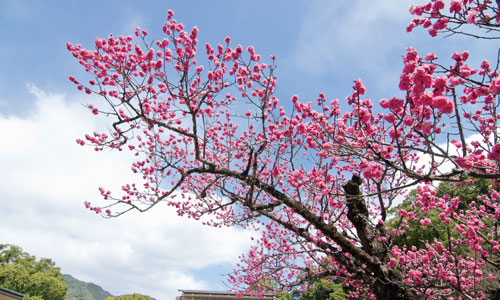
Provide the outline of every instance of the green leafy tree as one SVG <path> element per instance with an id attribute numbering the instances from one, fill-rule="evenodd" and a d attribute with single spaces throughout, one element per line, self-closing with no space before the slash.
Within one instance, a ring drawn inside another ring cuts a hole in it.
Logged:
<path id="1" fill-rule="evenodd" d="M 131 295 L 127 295 L 117 296 L 116 297 L 110 296 L 105 299 L 107 300 L 150 300 L 152 299 L 148 296 L 146 296 L 139 294 L 135 293 Z"/>
<path id="2" fill-rule="evenodd" d="M 329 281 L 325 279 L 320 279 L 302 295 L 301 300 L 346 300 L 346 295 L 344 291 L 341 283 L 336 283 Z"/>
<path id="3" fill-rule="evenodd" d="M 294 300 L 293 294 L 286 291 L 282 291 L 278 293 L 275 298 L 277 300 Z"/>
<path id="4" fill-rule="evenodd" d="M 67 287 L 60 272 L 59 268 L 55 267 L 55 263 L 49 259 L 43 258 L 37 261 L 35 257 L 25 252 L 19 247 L 12 245 L 0 244 L 0 286 L 22 293 L 26 295 L 26 300 L 64 300 L 66 295 Z"/>
<path id="5" fill-rule="evenodd" d="M 315 282 L 309 286 L 307 290 L 303 292 L 295 291 L 291 293 L 283 292 L 279 293 L 276 297 L 277 300 L 347 300 L 346 294 L 343 287 L 341 283 L 337 283 L 329 281 L 325 279 L 320 279 Z"/>
<path id="6" fill-rule="evenodd" d="M 419 248 L 425 247 L 425 242 L 431 242 L 435 239 L 442 241 L 446 239 L 445 234 L 446 230 L 446 226 L 439 221 L 438 211 L 432 211 L 425 214 L 427 218 L 431 219 L 431 226 L 423 226 L 417 221 L 407 220 L 403 223 L 402 219 L 397 216 L 391 219 L 386 223 L 389 229 L 404 229 L 405 231 L 403 235 L 396 235 L 392 241 L 394 245 L 410 247 L 415 246 Z M 402 209 L 406 211 L 415 212 L 415 203 L 417 200 L 417 190 L 410 191 L 410 196 L 399 205 L 397 206 L 390 212 L 395 213 Z"/>
<path id="7" fill-rule="evenodd" d="M 414 212 L 417 216 L 420 214 L 419 207 L 416 203 L 418 200 L 418 193 L 416 189 L 410 192 L 410 196 L 390 212 L 397 215 L 385 223 L 390 230 L 397 229 L 404 229 L 404 234 L 394 236 L 391 243 L 401 248 L 414 246 L 419 249 L 424 248 L 426 243 L 432 243 L 435 239 L 447 247 L 454 256 L 471 257 L 482 254 L 474 253 L 464 242 L 459 246 L 449 247 L 452 240 L 463 240 L 463 237 L 457 231 L 453 230 L 454 227 L 464 223 L 452 217 L 447 225 L 440 220 L 439 215 L 440 211 L 437 208 L 424 213 L 431 221 L 427 226 L 423 226 L 420 222 L 406 219 L 406 223 L 402 223 L 402 218 L 398 217 L 397 212 L 402 209 L 408 212 Z M 457 211 L 466 212 L 473 207 L 484 207 L 485 211 L 493 209 L 483 200 L 482 195 L 488 195 L 492 189 L 500 192 L 500 185 L 495 184 L 489 179 L 477 178 L 473 180 L 466 180 L 460 184 L 456 184 L 448 182 L 443 182 L 436 188 L 435 193 L 436 197 L 441 198 L 448 194 L 450 199 L 456 197 L 460 199 Z M 481 282 L 478 288 L 488 293 L 490 299 L 500 299 L 500 284 L 497 279 L 492 279 L 488 278 Z M 484 228 L 478 232 L 484 236 L 494 236 L 498 241 L 498 231 L 497 229 L 500 224 L 500 218 L 496 220 L 485 220 Z M 488 273 L 495 274 L 498 278 L 500 275 L 498 268 L 500 262 L 500 261 L 489 260 L 495 268 L 488 265 L 482 268 L 483 273 Z M 415 218 L 419 220 L 422 218 Z"/>
<path id="8" fill-rule="evenodd" d="M 406 229 L 404 234 L 393 238 L 393 244 L 400 246 L 406 245 L 406 247 L 416 246 L 418 248 L 425 247 L 425 243 L 434 241 L 435 239 L 446 244 L 449 238 L 459 239 L 460 237 L 456 231 L 450 231 L 456 224 L 455 220 L 451 220 L 450 225 L 445 225 L 439 218 L 439 211 L 436 209 L 425 213 L 426 217 L 431 220 L 430 225 L 424 226 L 417 221 L 408 220 L 406 224 L 401 223 L 402 219 L 398 217 L 397 212 L 401 209 L 418 214 L 420 213 L 416 205 L 418 190 L 412 190 L 408 198 L 390 211 L 396 216 L 386 223 L 389 229 Z M 488 194 L 489 188 L 492 184 L 491 179 L 482 179 L 477 179 L 464 181 L 462 185 L 455 185 L 454 183 L 444 182 L 439 185 L 436 190 L 436 197 L 440 198 L 448 194 L 450 198 L 457 197 L 461 198 L 457 209 L 465 211 L 469 209 L 471 202 L 479 203 L 484 205 L 483 201 L 477 196 Z M 496 185 L 495 189 L 500 192 L 500 186 Z M 499 224 L 488 224 L 490 228 Z M 451 232 L 449 237 L 448 232 Z"/>

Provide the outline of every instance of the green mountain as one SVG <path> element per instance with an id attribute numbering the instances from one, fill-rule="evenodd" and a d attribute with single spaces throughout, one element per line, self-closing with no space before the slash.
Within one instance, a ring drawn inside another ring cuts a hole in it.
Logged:
<path id="1" fill-rule="evenodd" d="M 64 280 L 68 287 L 65 300 L 105 300 L 109 296 L 113 296 L 112 294 L 106 291 L 99 286 L 93 283 L 89 283 L 81 281 L 71 276 L 72 275 L 63 274 Z"/>
<path id="2" fill-rule="evenodd" d="M 64 281 L 67 285 L 67 291 L 65 300 L 105 300 L 109 297 L 113 297 L 112 300 L 121 298 L 126 299 L 142 299 L 142 298 L 146 299 L 148 296 L 138 294 L 130 295 L 114 296 L 110 293 L 98 285 L 97 284 L 85 282 L 77 279 L 67 274 L 63 274 Z M 156 300 L 155 298 L 149 298 L 152 300 Z M 132 298 L 135 296 L 137 298 Z"/>

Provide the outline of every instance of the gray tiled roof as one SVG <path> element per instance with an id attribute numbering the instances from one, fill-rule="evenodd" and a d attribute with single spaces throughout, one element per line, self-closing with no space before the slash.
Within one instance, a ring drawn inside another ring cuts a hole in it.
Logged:
<path id="1" fill-rule="evenodd" d="M 258 300 L 265 299 L 271 300 L 274 298 L 272 294 L 265 294 L 260 297 L 247 294 L 243 294 L 242 296 L 238 297 L 235 292 L 221 291 L 215 291 L 193 290 L 179 290 L 183 294 L 175 299 L 180 300 L 238 300 Z"/>
<path id="2" fill-rule="evenodd" d="M 24 295 L 20 293 L 7 289 L 6 288 L 0 287 L 0 293 L 1 295 L 5 295 L 13 297 L 15 299 L 24 299 Z"/>

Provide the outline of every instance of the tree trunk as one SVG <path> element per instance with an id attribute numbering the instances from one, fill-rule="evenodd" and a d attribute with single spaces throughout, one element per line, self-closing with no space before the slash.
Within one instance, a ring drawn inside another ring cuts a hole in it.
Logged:
<path id="1" fill-rule="evenodd" d="M 392 282 L 383 282 L 380 280 L 378 280 L 372 285 L 373 289 L 373 293 L 376 297 L 377 300 L 416 300 L 423 299 L 423 297 L 420 297 L 398 285 Z"/>
<path id="2" fill-rule="evenodd" d="M 346 204 L 348 209 L 347 216 L 355 228 L 363 250 L 374 258 L 374 262 L 368 266 L 369 272 L 376 276 L 375 281 L 370 284 L 374 294 L 378 300 L 386 300 L 390 299 L 401 300 L 412 300 L 423 299 L 404 287 L 401 274 L 395 273 L 388 269 L 383 267 L 382 262 L 387 260 L 388 249 L 378 242 L 376 238 L 377 233 L 377 229 L 371 224 L 368 209 L 360 189 L 362 182 L 361 176 L 353 175 L 352 179 L 347 182 L 343 187 L 346 195 Z"/>

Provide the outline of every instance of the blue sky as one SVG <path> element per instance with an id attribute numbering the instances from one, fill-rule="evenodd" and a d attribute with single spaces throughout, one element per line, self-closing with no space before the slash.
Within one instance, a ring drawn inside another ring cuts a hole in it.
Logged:
<path id="1" fill-rule="evenodd" d="M 238 255 L 248 248 L 252 233 L 233 228 L 217 229 L 204 227 L 195 222 L 177 217 L 172 211 L 160 206 L 146 214 L 131 214 L 112 220 L 105 220 L 84 209 L 83 202 L 100 199 L 97 187 L 102 186 L 118 189 L 122 183 L 135 179 L 129 174 L 130 158 L 106 152 L 97 154 L 77 146 L 75 139 L 104 126 L 102 120 L 94 119 L 81 105 L 89 100 L 68 81 L 68 75 L 83 76 L 82 69 L 66 49 L 66 41 L 92 48 L 95 38 L 131 34 L 136 26 L 147 29 L 151 37 L 161 38 L 161 29 L 168 9 L 174 10 L 177 19 L 189 27 L 198 26 L 200 42 L 219 43 L 229 35 L 234 43 L 253 46 L 264 57 L 277 56 L 278 96 L 284 106 L 294 93 L 304 100 L 315 99 L 319 92 L 324 92 L 328 98 L 344 99 L 350 93 L 353 79 L 361 78 L 367 87 L 367 96 L 377 103 L 379 99 L 400 95 L 397 88 L 402 56 L 407 46 L 413 46 L 423 54 L 434 50 L 439 57 L 448 58 L 454 50 L 471 50 L 471 62 L 479 64 L 482 59 L 494 57 L 497 50 L 484 42 L 462 38 L 431 38 L 421 30 L 407 35 L 405 28 L 411 19 L 407 9 L 413 1 L 403 0 L 371 1 L 366 0 L 336 1 L 139 1 L 83 1 L 1 0 L 0 5 L 0 130 L 2 137 L 0 153 L 0 242 L 17 244 L 38 257 L 51 257 L 66 272 L 83 280 L 95 282 L 114 294 L 141 292 L 159 299 L 174 299 L 178 289 L 225 289 L 222 273 L 229 272 L 236 262 Z"/>

